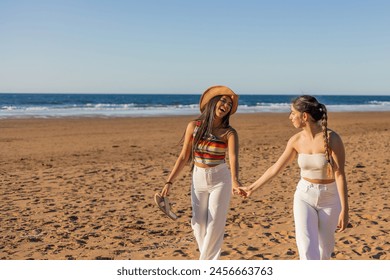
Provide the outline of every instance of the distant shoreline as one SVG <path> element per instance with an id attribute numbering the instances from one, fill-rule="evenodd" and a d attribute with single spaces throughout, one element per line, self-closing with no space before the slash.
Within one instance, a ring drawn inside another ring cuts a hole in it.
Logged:
<path id="1" fill-rule="evenodd" d="M 183 117 L 196 118 L 199 114 L 194 112 L 190 112 L 186 114 L 166 114 L 144 115 L 101 115 L 97 114 L 93 115 L 77 115 L 55 116 L 36 116 L 32 115 L 18 116 L 0 116 L 0 121 L 5 120 L 23 120 L 34 119 L 38 120 L 59 119 L 57 120 L 65 119 L 63 120 L 70 119 L 107 119 L 138 119 L 163 118 L 176 118 Z M 348 114 L 353 113 L 360 114 L 377 113 L 381 113 L 385 114 L 390 112 L 390 111 L 384 111 L 328 111 L 328 115 L 337 114 Z M 288 111 L 284 112 L 239 112 L 235 115 L 275 115 L 288 114 Z"/>

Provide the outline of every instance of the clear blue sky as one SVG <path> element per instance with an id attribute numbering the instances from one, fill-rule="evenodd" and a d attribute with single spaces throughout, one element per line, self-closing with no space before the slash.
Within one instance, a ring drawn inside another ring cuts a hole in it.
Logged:
<path id="1" fill-rule="evenodd" d="M 298 93 L 305 92 L 315 94 L 390 94 L 390 1 L 296 0 L 287 1 L 269 0 L 216 1 L 210 0 L 140 0 L 136 1 L 96 0 L 25 0 L 0 0 L 0 92 L 139 93 L 199 93 L 212 84 L 225 84 L 242 94 L 253 93 L 268 94 Z"/>

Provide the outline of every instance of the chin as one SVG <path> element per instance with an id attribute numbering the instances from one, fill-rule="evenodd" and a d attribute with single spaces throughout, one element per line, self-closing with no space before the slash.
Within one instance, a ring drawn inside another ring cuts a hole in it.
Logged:
<path id="1" fill-rule="evenodd" d="M 217 112 L 216 115 L 218 118 L 222 118 L 226 116 L 227 114 L 228 113 Z"/>
<path id="2" fill-rule="evenodd" d="M 301 126 L 299 125 L 297 125 L 293 123 L 293 126 L 296 128 L 301 128 Z"/>

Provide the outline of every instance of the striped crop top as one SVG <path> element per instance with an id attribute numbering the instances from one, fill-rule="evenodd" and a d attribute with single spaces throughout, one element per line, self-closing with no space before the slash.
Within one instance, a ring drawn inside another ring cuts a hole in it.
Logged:
<path id="1" fill-rule="evenodd" d="M 227 143 L 217 139 L 214 135 L 210 135 L 207 139 L 201 139 L 195 149 L 194 154 L 194 158 L 195 162 L 202 163 L 208 165 L 216 165 L 220 164 L 225 163 L 225 154 L 227 147 Z"/>
<path id="2" fill-rule="evenodd" d="M 209 137 L 200 140 L 195 148 L 194 153 L 194 161 L 200 163 L 208 165 L 217 165 L 225 163 L 226 151 L 228 144 L 220 140 L 216 137 L 210 133 Z M 197 124 L 192 137 L 195 137 L 197 131 L 199 127 Z"/>

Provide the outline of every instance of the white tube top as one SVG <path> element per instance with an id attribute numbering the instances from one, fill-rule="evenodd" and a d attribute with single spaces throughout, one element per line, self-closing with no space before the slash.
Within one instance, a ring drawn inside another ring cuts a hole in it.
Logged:
<path id="1" fill-rule="evenodd" d="M 327 165 L 328 163 L 325 154 L 298 154 L 298 164 L 301 169 L 301 177 L 304 177 L 310 179 L 327 179 L 329 178 L 327 174 Z"/>

